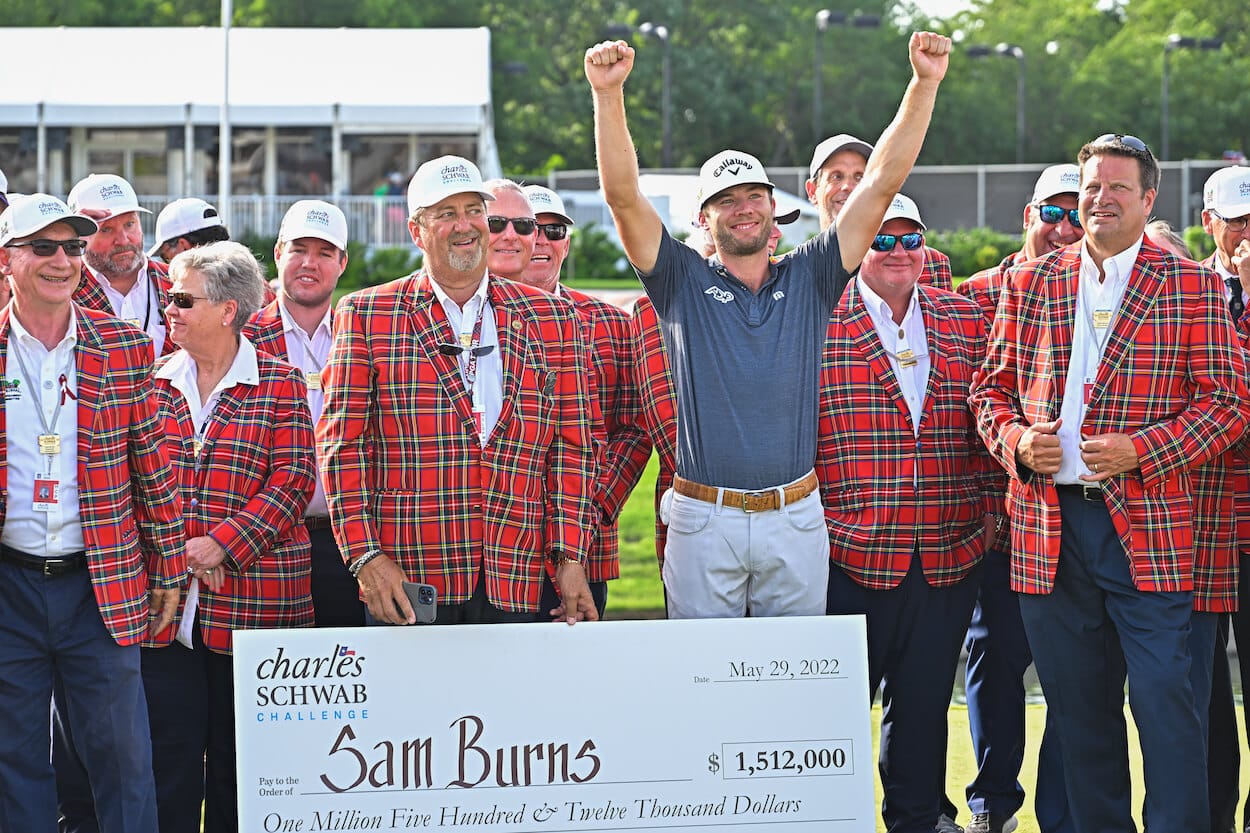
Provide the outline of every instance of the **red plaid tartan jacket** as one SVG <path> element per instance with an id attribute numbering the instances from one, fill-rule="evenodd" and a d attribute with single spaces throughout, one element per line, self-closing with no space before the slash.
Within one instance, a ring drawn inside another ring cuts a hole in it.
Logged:
<path id="1" fill-rule="evenodd" d="M 1250 412 L 1243 357 L 1211 271 L 1162 250 L 1144 239 L 1095 381 L 1083 430 L 1087 434 L 1122 432 L 1131 436 L 1140 460 L 1139 470 L 1104 481 L 1104 497 L 1129 561 L 1136 588 L 1146 591 L 1182 591 L 1193 589 L 1193 509 L 1190 470 L 1224 452 L 1243 435 Z M 1008 501 L 1012 521 L 1012 587 L 1019 592 L 1045 594 L 1052 589 L 1058 559 L 1061 520 L 1052 477 L 1038 476 L 1016 464 L 1015 450 L 1027 425 L 1058 418 L 1070 358 L 1079 276 L 1081 242 L 1009 270 L 983 369 L 978 375 L 971 398 L 984 442 L 1010 476 Z"/>
<path id="2" fill-rule="evenodd" d="M 657 559 L 662 568 L 668 527 L 660 520 L 659 504 L 662 496 L 672 485 L 675 471 L 676 419 L 676 402 L 672 375 L 657 316 L 650 298 L 644 294 L 637 299 L 631 320 L 631 334 L 633 339 L 634 374 L 640 400 L 642 424 L 652 447 L 657 453 L 659 469 L 655 490 L 655 522 Z M 636 464 L 645 465 L 651 453 L 650 448 L 639 446 L 633 449 Z"/>
<path id="3" fill-rule="evenodd" d="M 79 284 L 73 297 L 74 302 L 80 306 L 113 315 L 113 309 L 108 297 L 95 275 L 91 273 L 85 263 L 82 268 Z M 168 278 L 166 265 L 148 258 L 144 267 L 144 273 L 157 290 L 157 307 L 154 311 L 168 333 L 168 325 L 165 310 L 169 302 L 168 294 L 172 285 Z M 179 348 L 166 336 L 162 350 L 162 355 L 170 355 Z"/>
<path id="4" fill-rule="evenodd" d="M 984 313 L 988 326 L 992 324 L 1001 292 L 1006 280 L 1007 270 L 1014 266 L 1026 262 L 1022 252 L 1015 252 L 1007 256 L 996 266 L 976 272 L 960 284 L 955 291 L 977 303 Z"/>
<path id="5" fill-rule="evenodd" d="M 166 446 L 177 467 L 182 490 L 186 538 L 208 535 L 225 550 L 226 584 L 216 593 L 201 582 L 198 616 L 205 645 L 216 653 L 231 653 L 233 631 L 244 629 L 301 627 L 313 625 L 309 537 L 301 519 L 314 488 L 313 430 L 306 400 L 306 386 L 298 369 L 258 351 L 259 385 L 238 384 L 223 392 L 205 427 L 197 471 L 192 416 L 185 400 L 167 378 L 156 377 L 156 388 L 166 429 Z M 176 623 L 151 640 L 152 645 L 168 644 L 174 639 Z M 157 363 L 158 371 L 170 361 L 168 356 Z"/>
<path id="6" fill-rule="evenodd" d="M 440 354 L 436 345 L 449 339 L 448 324 L 424 271 L 360 292 L 342 299 L 335 316 L 335 343 L 324 374 L 325 409 L 316 429 L 322 473 L 337 543 L 349 563 L 375 547 L 394 559 L 410 578 L 436 585 L 440 598 L 452 604 L 468 599 L 483 569 L 490 603 L 507 611 L 537 611 L 546 555 L 555 550 L 580 559 L 586 557 L 593 518 L 594 454 L 585 357 L 578 317 L 570 304 L 528 287 L 491 277 L 487 293 L 494 310 L 504 374 L 503 409 L 491 439 L 481 448 L 456 358 Z"/>
<path id="7" fill-rule="evenodd" d="M 150 584 L 168 589 L 182 585 L 185 573 L 184 542 L 177 481 L 162 444 L 163 434 L 152 384 L 152 351 L 150 339 L 108 314 L 76 307 L 77 343 L 74 351 L 77 372 L 78 464 L 80 515 L 93 591 L 105 626 L 120 645 L 136 644 L 144 636 L 148 623 Z M 32 498 L 8 495 L 5 408 L 0 396 L 0 528 L 10 501 Z M 10 329 L 10 308 L 0 309 L 0 375 L 4 375 Z"/>
<path id="8" fill-rule="evenodd" d="M 953 282 L 952 271 L 949 257 L 942 252 L 926 245 L 923 268 L 917 284 L 927 285 L 946 290 L 951 291 Z"/>
<path id="9" fill-rule="evenodd" d="M 244 327 L 242 334 L 252 342 L 256 349 L 285 362 L 290 362 L 283 323 L 276 298 L 256 312 Z"/>
<path id="10" fill-rule="evenodd" d="M 820 423 L 816 470 L 821 486 L 831 544 L 831 559 L 862 585 L 871 589 L 892 589 L 902 581 L 918 548 L 927 582 L 934 587 L 957 583 L 978 563 L 984 552 L 984 514 L 999 511 L 1003 482 L 979 438 L 966 400 L 971 381 L 984 356 L 987 335 L 980 308 L 953 293 L 919 285 L 919 305 L 924 318 L 931 368 L 918 436 L 913 433 L 909 410 L 856 282 L 850 283 L 832 317 L 821 369 Z"/>
<path id="11" fill-rule="evenodd" d="M 598 476 L 593 503 L 597 509 L 597 526 L 585 566 L 588 581 L 603 581 L 619 578 L 618 525 L 619 513 L 642 473 L 651 448 L 641 425 L 639 397 L 632 380 L 631 366 L 633 358 L 629 315 L 616 306 L 573 289 L 562 287 L 581 319 L 588 360 L 592 372 L 589 378 L 590 389 L 597 412 L 594 427 Z M 638 455 L 635 448 L 642 448 L 646 454 Z"/>

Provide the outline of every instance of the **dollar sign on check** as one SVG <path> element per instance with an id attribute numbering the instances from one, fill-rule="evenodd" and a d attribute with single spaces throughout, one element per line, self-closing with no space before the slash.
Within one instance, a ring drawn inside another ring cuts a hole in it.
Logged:
<path id="1" fill-rule="evenodd" d="M 715 773 L 719 772 L 720 766 L 718 757 L 715 753 L 708 756 L 708 772 Z"/>

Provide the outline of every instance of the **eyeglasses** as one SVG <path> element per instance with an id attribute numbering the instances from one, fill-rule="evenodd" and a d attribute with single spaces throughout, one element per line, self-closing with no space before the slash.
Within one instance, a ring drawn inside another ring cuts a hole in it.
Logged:
<path id="1" fill-rule="evenodd" d="M 486 218 L 489 231 L 493 234 L 498 234 L 503 232 L 508 224 L 512 224 L 513 228 L 518 235 L 527 236 L 534 233 L 537 224 L 535 218 L 516 217 L 510 218 L 499 216 L 490 216 Z"/>
<path id="2" fill-rule="evenodd" d="M 1066 214 L 1070 224 L 1075 228 L 1081 228 L 1078 209 L 1074 208 L 1070 209 L 1065 209 L 1060 206 L 1049 204 L 1037 204 L 1038 212 L 1042 221 L 1048 224 L 1056 224 L 1060 223 Z"/>
<path id="3" fill-rule="evenodd" d="M 55 255 L 58 248 L 62 249 L 68 257 L 78 258 L 82 256 L 87 245 L 87 241 L 80 239 L 59 240 L 43 239 L 37 239 L 28 241 L 7 244 L 14 247 L 30 247 L 35 256 L 44 257 L 51 257 Z"/>
<path id="4" fill-rule="evenodd" d="M 169 297 L 174 306 L 180 309 L 192 309 L 196 300 L 212 300 L 204 296 L 195 296 L 191 293 L 187 292 L 170 292 Z"/>
<path id="5" fill-rule="evenodd" d="M 901 235 L 887 234 L 877 234 L 869 247 L 877 252 L 891 252 L 900 241 L 904 249 L 908 251 L 913 251 L 921 247 L 925 241 L 924 235 L 918 231 Z"/>
<path id="6" fill-rule="evenodd" d="M 537 224 L 538 230 L 550 241 L 557 241 L 564 240 L 568 234 L 568 226 L 560 223 Z"/>
<path id="7" fill-rule="evenodd" d="M 1225 224 L 1229 231 L 1236 233 L 1244 232 L 1250 222 L 1250 215 L 1234 218 L 1227 218 L 1212 209 L 1211 213 Z"/>
<path id="8" fill-rule="evenodd" d="M 1091 144 L 1097 145 L 1106 144 L 1119 144 L 1136 151 L 1149 154 L 1151 152 L 1147 145 L 1140 139 L 1134 136 L 1123 134 L 1108 133 L 1100 136 L 1094 140 Z"/>

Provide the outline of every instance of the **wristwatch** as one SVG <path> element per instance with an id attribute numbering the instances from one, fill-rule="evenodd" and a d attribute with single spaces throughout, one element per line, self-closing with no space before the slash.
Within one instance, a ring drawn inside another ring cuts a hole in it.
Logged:
<path id="1" fill-rule="evenodd" d="M 580 559 L 569 555 L 561 550 L 552 550 L 548 556 L 549 560 L 557 567 L 561 566 L 567 563 L 580 564 Z"/>

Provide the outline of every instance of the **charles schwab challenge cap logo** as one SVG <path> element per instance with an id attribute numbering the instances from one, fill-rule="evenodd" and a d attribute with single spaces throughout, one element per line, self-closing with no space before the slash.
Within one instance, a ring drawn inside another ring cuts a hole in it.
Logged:
<path id="1" fill-rule="evenodd" d="M 1072 171 L 1065 171 L 1060 178 L 1060 184 L 1066 186 L 1070 185 L 1074 187 L 1079 186 L 1079 173 Z"/>
<path id="2" fill-rule="evenodd" d="M 38 203 L 38 210 L 42 216 L 48 216 L 61 215 L 63 212 L 63 208 L 58 202 L 47 200 Z"/>
<path id="3" fill-rule="evenodd" d="M 461 183 L 468 184 L 472 184 L 472 177 L 467 167 L 462 164 L 449 164 L 440 169 L 439 175 L 443 183 L 447 185 Z"/>
<path id="4" fill-rule="evenodd" d="M 749 160 L 739 157 L 729 157 L 721 161 L 711 175 L 715 178 L 721 177 L 722 173 L 728 172 L 732 175 L 737 176 L 743 168 L 750 170 L 754 170 L 754 166 Z"/>
<path id="5" fill-rule="evenodd" d="M 125 192 L 119 184 L 115 183 L 101 186 L 99 193 L 100 199 L 106 201 L 125 198 Z"/>
<path id="6" fill-rule="evenodd" d="M 1237 183 L 1237 194 L 1239 198 L 1244 199 L 1250 198 L 1250 181 L 1243 179 Z"/>
<path id="7" fill-rule="evenodd" d="M 546 206 L 550 206 L 554 204 L 550 195 L 545 192 L 539 191 L 533 191 L 528 195 L 531 203 L 538 203 Z"/>
<path id="8" fill-rule="evenodd" d="M 328 227 L 330 224 L 330 217 L 327 211 L 316 209 L 312 209 L 308 211 L 305 219 L 308 224 L 314 224 Z"/>
<path id="9" fill-rule="evenodd" d="M 896 196 L 892 202 L 892 209 L 899 211 L 907 211 L 907 207 L 903 201 Z"/>

